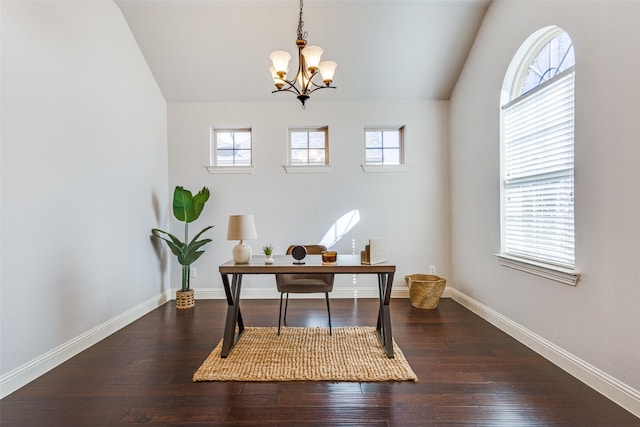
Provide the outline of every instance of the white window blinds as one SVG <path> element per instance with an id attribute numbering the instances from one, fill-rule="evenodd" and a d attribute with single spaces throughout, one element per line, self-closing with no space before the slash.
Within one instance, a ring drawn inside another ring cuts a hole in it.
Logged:
<path id="1" fill-rule="evenodd" d="M 504 129 L 504 167 L 503 176 L 504 196 L 502 253 L 561 266 L 574 268 L 575 262 L 574 193 L 574 67 L 566 72 L 508 103 L 503 107 Z"/>

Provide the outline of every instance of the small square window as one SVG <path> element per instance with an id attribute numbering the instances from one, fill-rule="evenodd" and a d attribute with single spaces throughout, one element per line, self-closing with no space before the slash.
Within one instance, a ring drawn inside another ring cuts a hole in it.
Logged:
<path id="1" fill-rule="evenodd" d="M 252 164 L 252 151 L 251 128 L 243 128 L 241 129 L 214 129 L 212 133 L 212 144 L 211 162 L 212 166 L 221 167 L 250 167 Z"/>
<path id="2" fill-rule="evenodd" d="M 376 128 L 365 128 L 365 165 L 400 165 L 404 164 L 404 143 L 403 138 L 404 130 L 404 126 L 400 127 Z"/>
<path id="3" fill-rule="evenodd" d="M 294 166 L 324 166 L 329 164 L 328 151 L 328 127 L 320 128 L 303 128 L 289 129 L 289 165 Z"/>

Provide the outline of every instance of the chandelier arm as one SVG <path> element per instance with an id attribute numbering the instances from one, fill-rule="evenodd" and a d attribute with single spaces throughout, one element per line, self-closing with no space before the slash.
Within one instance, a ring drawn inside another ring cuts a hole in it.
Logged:
<path id="1" fill-rule="evenodd" d="M 316 88 L 312 89 L 314 92 L 315 90 L 327 87 L 332 87 L 327 85 L 323 83 L 324 84 L 318 84 L 314 81 L 309 82 L 314 85 L 313 86 Z M 313 75 L 315 76 L 317 73 Z"/>
<path id="2" fill-rule="evenodd" d="M 309 95 L 314 92 L 320 89 L 330 88 L 334 89 L 338 89 L 337 88 L 336 86 L 320 86 L 316 85 L 317 87 L 305 93 L 308 95 Z"/>
<path id="3" fill-rule="evenodd" d="M 315 73 L 310 75 L 307 69 L 306 61 L 302 51 L 306 45 L 306 41 L 302 40 L 304 43 L 300 43 L 301 39 L 297 41 L 298 49 L 298 69 L 293 81 L 299 83 L 300 87 L 299 93 L 302 95 L 306 95 L 311 81 L 315 74 Z"/>
<path id="4" fill-rule="evenodd" d="M 289 88 L 277 89 L 272 91 L 271 93 L 284 92 L 288 92 L 293 93 L 299 96 L 299 95 L 303 95 L 294 87 L 296 86 L 291 86 L 296 90 L 292 90 Z"/>
<path id="5" fill-rule="evenodd" d="M 302 91 L 296 86 L 297 78 L 293 80 L 281 80 L 288 86 L 285 88 L 280 89 L 277 91 L 287 91 L 300 95 L 304 94 L 304 90 Z"/>

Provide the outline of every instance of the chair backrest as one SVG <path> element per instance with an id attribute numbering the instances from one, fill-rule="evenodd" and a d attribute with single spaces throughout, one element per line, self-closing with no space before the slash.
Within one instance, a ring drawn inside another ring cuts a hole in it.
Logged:
<path id="1" fill-rule="evenodd" d="M 324 281 L 329 287 L 328 291 L 332 290 L 334 278 L 334 274 L 306 273 L 297 273 L 293 274 L 276 274 L 276 282 L 280 285 L 283 283 L 298 279 L 317 279 Z M 307 254 L 312 255 L 318 255 L 327 250 L 327 247 L 323 245 L 303 245 L 307 251 Z M 299 245 L 290 245 L 286 252 L 287 255 L 291 255 L 293 248 Z"/>

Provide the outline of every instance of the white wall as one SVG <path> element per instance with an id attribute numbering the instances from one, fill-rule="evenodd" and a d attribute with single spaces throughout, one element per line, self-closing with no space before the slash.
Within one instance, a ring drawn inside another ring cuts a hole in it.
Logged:
<path id="1" fill-rule="evenodd" d="M 231 258 L 232 247 L 238 242 L 226 242 L 228 214 L 254 213 L 259 240 L 249 241 L 256 255 L 266 243 L 274 244 L 276 254 L 283 254 L 289 244 L 318 243 L 336 220 L 348 212 L 358 209 L 361 221 L 333 247 L 341 253 L 352 253 L 352 239 L 358 254 L 370 238 L 384 237 L 388 238 L 388 258 L 399 266 L 394 282 L 397 289 L 406 288 L 403 275 L 424 272 L 433 263 L 444 277 L 448 276 L 448 235 L 447 102 L 334 103 L 311 99 L 306 110 L 302 110 L 294 96 L 270 103 L 199 104 L 193 103 L 169 103 L 169 130 L 170 186 L 181 185 L 195 191 L 206 185 L 213 194 L 201 217 L 193 226 L 194 232 L 210 224 L 216 225 L 210 235 L 214 240 L 203 257 L 194 264 L 199 276 L 191 281 L 196 293 L 213 289 L 221 296 L 222 286 L 217 266 Z M 254 172 L 250 174 L 209 174 L 204 166 L 209 162 L 209 135 L 211 126 L 248 126 L 252 127 Z M 287 128 L 295 126 L 329 126 L 331 172 L 314 174 L 289 174 L 285 172 Z M 365 174 L 361 168 L 364 155 L 364 125 L 405 125 L 407 172 Z M 251 276 L 244 279 L 243 295 L 277 296 L 272 277 Z M 352 277 L 337 276 L 335 297 L 353 295 Z M 366 290 L 377 290 L 376 277 L 358 276 L 359 297 Z M 173 268 L 172 287 L 179 286 L 178 270 Z M 180 232 L 180 224 L 173 220 L 173 231 Z"/>
<path id="2" fill-rule="evenodd" d="M 2 112 L 1 227 L 1 374 L 15 373 L 54 349 L 162 293 L 167 284 L 156 251 L 149 237 L 150 228 L 167 222 L 164 206 L 168 206 L 166 104 L 117 6 L 110 1 L 78 2 L 3 2 L 2 7 Z"/>
<path id="3" fill-rule="evenodd" d="M 451 100 L 452 280 L 452 285 L 460 291 L 634 389 L 640 391 L 640 278 L 640 120 L 640 86 L 637 79 L 640 66 L 640 2 L 616 1 L 498 1 L 491 5 Z M 500 251 L 499 170 L 499 104 L 500 90 L 508 65 L 521 43 L 533 32 L 548 25 L 558 25 L 568 32 L 574 43 L 576 55 L 576 259 L 581 278 L 576 288 L 500 266 L 493 255 Z"/>
<path id="4" fill-rule="evenodd" d="M 4 377 L 63 344 L 162 294 L 169 287 L 179 287 L 178 268 L 168 282 L 167 265 L 176 266 L 164 247 L 151 242 L 147 231 L 156 225 L 181 233 L 181 227 L 171 218 L 169 189 L 179 184 L 195 190 L 208 185 L 213 196 L 193 230 L 214 223 L 213 243 L 195 266 L 200 272 L 191 285 L 200 291 L 221 291 L 217 265 L 229 258 L 234 242 L 225 241 L 228 214 L 255 213 L 259 238 L 251 243 L 255 251 L 270 242 L 281 254 L 289 243 L 318 242 L 336 218 L 357 208 L 362 221 L 334 247 L 341 252 L 359 251 L 370 237 L 389 237 L 389 258 L 399 265 L 395 286 L 404 286 L 403 275 L 425 271 L 431 263 L 459 290 L 632 387 L 640 390 L 640 312 L 637 308 L 640 246 L 639 147 L 640 87 L 637 83 L 640 2 L 511 2 L 496 0 L 490 9 L 449 106 L 447 102 L 331 103 L 312 99 L 304 112 L 293 98 L 289 102 L 212 104 L 169 104 L 168 137 L 166 105 L 117 7 L 110 2 L 0 2 L 2 24 L 1 239 L 0 287 L 1 323 L 0 375 Z M 522 41 L 535 30 L 551 24 L 566 28 L 576 44 L 577 68 L 576 184 L 577 262 L 582 279 L 575 288 L 500 267 L 492 254 L 499 252 L 499 92 L 507 66 Z M 237 125 L 253 127 L 255 173 L 240 175 L 209 175 L 204 167 L 209 157 L 209 127 Z M 369 175 L 361 172 L 363 125 L 406 124 L 408 172 Z M 329 125 L 332 169 L 328 174 L 286 174 L 281 167 L 286 158 L 286 128 L 301 125 Z M 245 280 L 245 291 L 274 290 L 272 281 L 255 277 Z M 341 276 L 337 290 L 375 289 L 370 278 L 360 277 L 357 288 Z"/>

